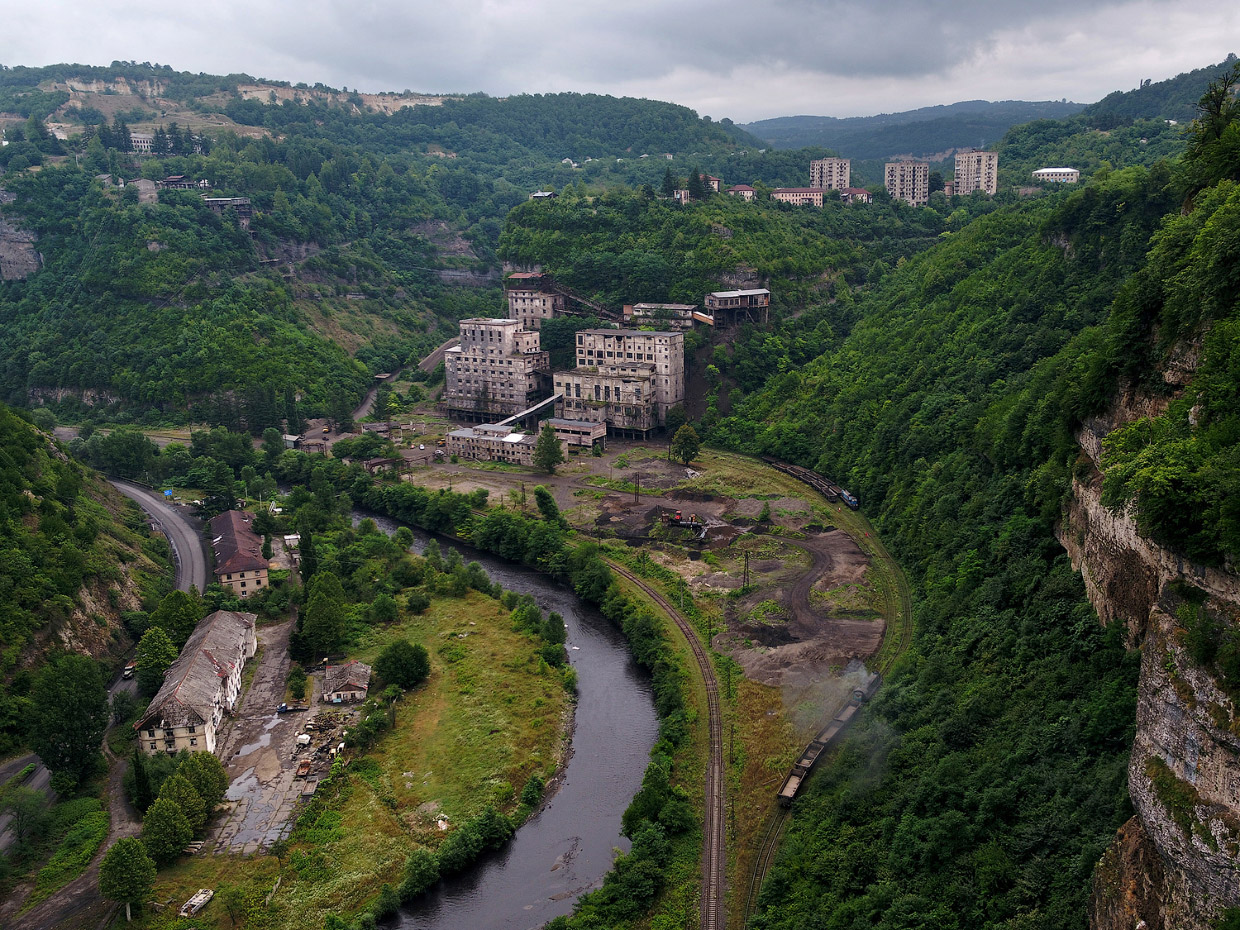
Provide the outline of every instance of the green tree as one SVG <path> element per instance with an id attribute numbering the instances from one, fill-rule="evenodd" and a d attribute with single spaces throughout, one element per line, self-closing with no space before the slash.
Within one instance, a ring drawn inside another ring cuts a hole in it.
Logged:
<path id="1" fill-rule="evenodd" d="M 411 853 L 406 862 L 404 880 L 400 889 L 400 896 L 403 901 L 408 902 L 428 890 L 438 882 L 440 875 L 439 863 L 435 854 L 429 850 L 421 848 Z"/>
<path id="2" fill-rule="evenodd" d="M 201 600 L 193 594 L 175 589 L 164 597 L 150 617 L 151 626 L 162 627 L 172 642 L 179 648 L 184 645 L 203 616 Z"/>
<path id="3" fill-rule="evenodd" d="M 552 494 L 548 488 L 542 485 L 534 487 L 534 495 L 536 504 L 540 513 L 548 523 L 568 527 L 560 512 Z"/>
<path id="4" fill-rule="evenodd" d="M 134 746 L 132 768 L 134 780 L 134 793 L 133 798 L 135 808 L 141 813 L 146 811 L 154 801 L 145 755 L 142 751 L 140 746 Z"/>
<path id="5" fill-rule="evenodd" d="M 677 431 L 673 438 L 670 448 L 670 454 L 672 458 L 687 466 L 692 459 L 699 453 L 701 446 L 700 438 L 692 426 L 686 424 Z"/>
<path id="6" fill-rule="evenodd" d="M 100 756 L 100 744 L 107 725 L 109 713 L 108 696 L 98 664 L 86 656 L 66 655 L 44 667 L 37 676 L 31 692 L 32 714 L 30 744 L 53 774 L 56 790 L 63 793 L 72 790 L 95 770 Z"/>
<path id="7" fill-rule="evenodd" d="M 159 799 L 170 800 L 180 808 L 195 835 L 200 835 L 207 822 L 207 810 L 202 798 L 187 778 L 179 771 L 164 782 L 160 790 Z"/>
<path id="8" fill-rule="evenodd" d="M 381 592 L 373 600 L 370 607 L 370 618 L 372 623 L 392 623 L 399 617 L 399 607 L 396 601 L 391 595 Z"/>
<path id="9" fill-rule="evenodd" d="M 561 444 L 555 433 L 554 429 L 549 422 L 543 425 L 538 437 L 533 454 L 533 462 L 535 467 L 549 474 L 554 474 L 557 465 L 562 464 L 565 460 Z"/>
<path id="10" fill-rule="evenodd" d="M 10 816 L 8 828 L 16 842 L 17 851 L 24 850 L 27 844 L 45 834 L 51 818 L 46 794 L 42 790 L 18 785 L 5 787 L 0 798 L 0 811 Z"/>
<path id="11" fill-rule="evenodd" d="M 214 808 L 223 800 L 229 784 L 228 777 L 221 762 L 214 754 L 207 752 L 190 753 L 177 770 L 194 788 L 202 799 L 209 817 Z"/>
<path id="12" fill-rule="evenodd" d="M 318 571 L 318 559 L 314 536 L 308 524 L 303 521 L 299 531 L 300 538 L 298 543 L 299 563 L 299 571 L 303 584 L 309 585 L 310 581 Z"/>
<path id="13" fill-rule="evenodd" d="M 661 192 L 664 197 L 671 198 L 677 188 L 677 183 L 675 178 L 672 173 L 670 165 L 665 170 L 665 174 L 662 183 Z"/>
<path id="14" fill-rule="evenodd" d="M 325 657 L 336 653 L 343 647 L 346 631 L 345 597 L 341 583 L 335 574 L 329 571 L 320 571 L 310 581 L 310 594 L 305 614 L 303 632 L 309 653 L 316 658 Z"/>
<path id="15" fill-rule="evenodd" d="M 159 866 L 172 864 L 193 837 L 193 830 L 185 814 L 178 805 L 168 798 L 161 797 L 156 799 L 144 817 L 141 838 L 152 860 Z"/>
<path id="16" fill-rule="evenodd" d="M 406 689 L 414 687 L 426 679 L 430 671 L 429 657 L 426 649 L 420 644 L 413 644 L 405 640 L 397 640 L 384 649 L 377 658 L 375 664 L 375 672 L 384 683 L 397 685 Z"/>
<path id="17" fill-rule="evenodd" d="M 147 698 L 154 696 L 162 685 L 166 672 L 178 656 L 178 650 L 162 626 L 152 626 L 143 635 L 136 649 L 136 680 L 141 694 Z"/>
<path id="18" fill-rule="evenodd" d="M 668 433 L 674 436 L 677 431 L 687 423 L 687 416 L 682 405 L 677 404 L 668 410 L 664 427 Z"/>
<path id="19" fill-rule="evenodd" d="M 125 904 L 127 921 L 131 920 L 133 905 L 138 905 L 150 895 L 156 875 L 156 866 L 148 854 L 143 842 L 133 837 L 126 837 L 119 840 L 108 851 L 100 864 L 99 879 L 99 890 L 103 897 Z"/>
<path id="20" fill-rule="evenodd" d="M 693 166 L 690 170 L 687 182 L 687 188 L 690 200 L 699 201 L 705 197 L 706 188 L 703 183 L 701 175 L 697 167 Z"/>

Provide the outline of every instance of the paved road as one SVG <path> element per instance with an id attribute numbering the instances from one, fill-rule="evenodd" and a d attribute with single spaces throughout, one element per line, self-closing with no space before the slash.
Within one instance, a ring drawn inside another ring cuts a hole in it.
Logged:
<path id="1" fill-rule="evenodd" d="M 112 484 L 122 493 L 136 502 L 155 519 L 171 543 L 176 559 L 176 588 L 187 592 L 192 584 L 201 592 L 208 582 L 206 543 L 179 508 L 166 503 L 157 492 L 120 480 L 110 479 Z"/>

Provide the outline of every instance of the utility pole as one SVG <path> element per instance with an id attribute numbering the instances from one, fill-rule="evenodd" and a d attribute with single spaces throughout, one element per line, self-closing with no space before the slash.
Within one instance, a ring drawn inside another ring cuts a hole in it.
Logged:
<path id="1" fill-rule="evenodd" d="M 639 502 L 640 487 L 640 478 L 635 476 L 634 497 L 634 502 L 637 503 Z"/>
<path id="2" fill-rule="evenodd" d="M 747 588 L 749 585 L 749 555 L 748 551 L 744 551 L 744 565 L 743 584 L 743 588 Z"/>

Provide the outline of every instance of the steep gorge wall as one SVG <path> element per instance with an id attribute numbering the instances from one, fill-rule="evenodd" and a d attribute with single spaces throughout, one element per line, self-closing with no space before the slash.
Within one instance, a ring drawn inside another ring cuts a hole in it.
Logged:
<path id="1" fill-rule="evenodd" d="M 1073 483 L 1071 498 L 1059 537 L 1083 576 L 1089 596 L 1104 623 L 1124 623 L 1131 643 L 1142 650 L 1136 735 L 1129 765 L 1129 788 L 1136 814 L 1123 828 L 1096 870 L 1090 923 L 1097 930 L 1160 930 L 1209 930 L 1221 908 L 1240 906 L 1240 722 L 1234 702 L 1193 658 L 1185 644 L 1185 619 L 1199 609 L 1232 626 L 1240 615 L 1240 576 L 1226 570 L 1195 564 L 1139 535 L 1134 521 L 1101 505 L 1101 440 L 1115 428 L 1140 417 L 1159 415 L 1166 404 L 1150 398 L 1128 393 L 1104 415 L 1086 423 L 1077 436 L 1084 454 Z M 1184 384 L 1186 371 L 1170 371 L 1167 381 Z"/>

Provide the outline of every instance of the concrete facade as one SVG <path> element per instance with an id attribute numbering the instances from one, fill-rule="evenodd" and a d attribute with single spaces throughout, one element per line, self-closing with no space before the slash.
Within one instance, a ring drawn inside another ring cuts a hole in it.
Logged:
<path id="1" fill-rule="evenodd" d="M 619 364 L 607 364 L 596 367 L 583 367 L 555 374 L 555 391 L 564 395 L 556 405 L 556 417 L 603 425 L 614 432 L 645 434 L 665 421 L 666 410 L 661 419 L 655 383 L 658 379 L 653 363 L 628 362 Z"/>
<path id="2" fill-rule="evenodd" d="M 1032 176 L 1035 181 L 1066 183 L 1074 184 L 1079 182 L 1080 173 L 1078 169 L 1070 168 L 1044 168 L 1032 171 Z"/>
<path id="3" fill-rule="evenodd" d="M 460 321 L 460 344 L 444 352 L 446 383 L 443 398 L 451 416 L 487 419 L 496 414 L 507 416 L 524 410 L 539 398 L 540 372 L 549 369 L 549 354 L 541 350 L 538 332 L 525 330 L 520 321 L 515 319 L 472 318 Z"/>
<path id="4" fill-rule="evenodd" d="M 849 159 L 839 158 L 824 158 L 810 161 L 810 186 L 812 188 L 842 190 L 850 186 L 851 164 Z"/>
<path id="5" fill-rule="evenodd" d="M 624 305 L 623 316 L 625 324 L 642 325 L 657 325 L 663 328 L 684 331 L 692 328 L 694 324 L 695 305 L 654 303 L 639 303 L 631 305 Z"/>
<path id="6" fill-rule="evenodd" d="M 928 204 L 929 164 L 920 162 L 898 162 L 885 164 L 885 182 L 888 193 L 892 199 L 903 200 L 913 206 L 920 206 Z"/>
<path id="7" fill-rule="evenodd" d="M 653 387 L 657 424 L 665 423 L 668 409 L 684 401 L 684 335 L 680 332 L 595 329 L 577 333 L 576 360 L 577 368 L 604 368 L 645 364 L 653 366 Z"/>
<path id="8" fill-rule="evenodd" d="M 481 424 L 475 427 L 467 427 L 450 431 L 446 440 L 446 449 L 449 455 L 480 461 L 495 461 L 528 467 L 533 467 L 533 454 L 537 436 L 515 431 L 511 427 L 494 424 Z"/>
<path id="9" fill-rule="evenodd" d="M 994 152 L 972 151 L 957 153 L 955 157 L 955 172 L 953 186 L 953 194 L 967 195 L 975 191 L 981 191 L 991 196 L 997 192 L 997 172 L 998 154 Z"/>
<path id="10" fill-rule="evenodd" d="M 523 329 L 538 330 L 542 321 L 563 313 L 566 308 L 566 296 L 555 291 L 550 276 L 535 272 L 521 272 L 510 275 L 505 282 L 509 318 L 520 322 Z"/>
<path id="11" fill-rule="evenodd" d="M 823 205 L 825 189 L 812 188 L 776 188 L 771 191 L 771 199 L 779 202 L 802 206 L 813 206 L 821 209 Z"/>

